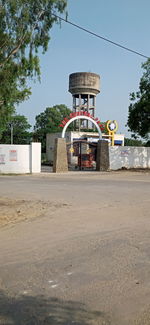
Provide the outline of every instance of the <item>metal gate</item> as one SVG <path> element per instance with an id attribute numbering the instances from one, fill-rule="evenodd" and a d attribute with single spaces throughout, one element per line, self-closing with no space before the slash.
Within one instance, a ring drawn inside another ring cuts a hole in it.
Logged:
<path id="1" fill-rule="evenodd" d="M 96 163 L 97 147 L 97 143 L 87 141 L 82 139 L 83 140 L 75 140 L 71 143 L 67 143 L 67 152 L 68 164 L 68 168 L 71 170 L 95 170 L 96 168 Z"/>

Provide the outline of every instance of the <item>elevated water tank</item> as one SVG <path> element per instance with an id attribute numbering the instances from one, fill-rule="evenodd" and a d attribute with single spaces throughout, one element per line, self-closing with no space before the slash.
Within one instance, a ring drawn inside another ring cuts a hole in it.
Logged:
<path id="1" fill-rule="evenodd" d="M 87 72 L 78 72 L 70 74 L 69 79 L 69 91 L 72 95 L 76 96 L 75 95 L 83 94 L 81 95 L 87 94 L 95 96 L 100 92 L 100 77 L 98 74 Z"/>

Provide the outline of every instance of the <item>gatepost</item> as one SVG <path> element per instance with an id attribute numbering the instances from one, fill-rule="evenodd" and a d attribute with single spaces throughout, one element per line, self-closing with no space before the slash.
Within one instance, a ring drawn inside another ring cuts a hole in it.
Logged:
<path id="1" fill-rule="evenodd" d="M 54 155 L 53 170 L 54 173 L 61 173 L 68 172 L 68 167 L 67 154 L 66 143 L 66 139 L 64 138 L 56 138 L 55 141 Z"/>
<path id="2" fill-rule="evenodd" d="M 96 166 L 96 170 L 99 171 L 108 171 L 109 169 L 109 149 L 108 142 L 103 140 L 99 140 L 97 146 L 97 153 Z"/>

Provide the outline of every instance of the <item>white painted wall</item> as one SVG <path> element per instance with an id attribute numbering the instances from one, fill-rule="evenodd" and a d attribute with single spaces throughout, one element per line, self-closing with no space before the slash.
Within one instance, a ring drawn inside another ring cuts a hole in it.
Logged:
<path id="1" fill-rule="evenodd" d="M 41 143 L 33 142 L 30 145 L 30 160 L 31 172 L 33 173 L 37 173 L 41 172 Z"/>
<path id="2" fill-rule="evenodd" d="M 37 173 L 41 172 L 41 143 L 32 143 L 29 145 L 8 145 L 0 144 L 0 173 L 12 173 L 16 174 L 21 173 Z"/>
<path id="3" fill-rule="evenodd" d="M 150 147 L 147 147 L 147 167 L 150 168 Z"/>
<path id="4" fill-rule="evenodd" d="M 110 169 L 113 170 L 121 169 L 123 167 L 130 169 L 128 168 L 150 168 L 150 148 L 144 147 L 135 147 L 127 146 L 123 147 L 117 146 L 113 146 L 115 147 L 109 147 L 109 153 L 110 165 Z"/>

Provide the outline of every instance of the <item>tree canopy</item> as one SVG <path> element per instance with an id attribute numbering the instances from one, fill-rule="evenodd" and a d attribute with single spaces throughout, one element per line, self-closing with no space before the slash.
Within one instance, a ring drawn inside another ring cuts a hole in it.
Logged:
<path id="1" fill-rule="evenodd" d="M 52 14 L 58 12 L 62 13 L 66 9 L 67 0 L 0 0 L 0 135 L 1 135 L 11 115 L 14 111 L 15 105 L 28 98 L 32 91 L 27 86 L 27 79 L 29 78 L 40 77 L 40 67 L 38 53 L 39 49 L 43 51 L 43 54 L 47 49 L 50 38 L 50 34 L 49 32 L 52 27 L 54 22 L 57 22 L 57 18 Z"/>
<path id="2" fill-rule="evenodd" d="M 135 147 L 140 146 L 138 147 L 143 146 L 145 145 L 141 140 L 130 138 L 125 138 L 124 141 L 124 145 L 127 146 L 137 146 Z"/>
<path id="3" fill-rule="evenodd" d="M 34 128 L 34 138 L 42 143 L 42 152 L 46 152 L 46 134 L 49 133 L 61 132 L 62 130 L 63 129 L 59 126 L 62 120 L 66 117 L 70 115 L 71 111 L 66 105 L 62 104 L 58 105 L 54 105 L 56 106 L 46 108 L 45 111 L 36 116 L 36 122 Z"/>
<path id="4" fill-rule="evenodd" d="M 129 128 L 130 131 L 134 132 L 135 136 L 139 136 L 148 140 L 150 137 L 150 59 L 149 59 L 141 66 L 144 70 L 143 76 L 141 77 L 139 87 L 139 91 L 135 93 L 134 92 L 130 94 L 130 97 L 131 103 L 129 107 L 129 112 L 127 124 Z"/>
<path id="5" fill-rule="evenodd" d="M 7 124 L 7 126 L 4 132 L 3 133 L 1 140 L 0 138 L 0 143 L 6 144 L 10 144 L 11 142 L 11 133 L 12 131 L 13 144 L 29 144 L 32 136 L 32 133 L 28 131 L 31 127 L 31 126 L 28 122 L 27 118 L 23 115 L 14 115 L 11 119 Z"/>

